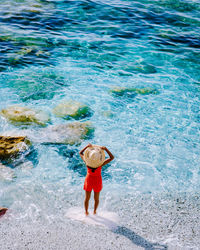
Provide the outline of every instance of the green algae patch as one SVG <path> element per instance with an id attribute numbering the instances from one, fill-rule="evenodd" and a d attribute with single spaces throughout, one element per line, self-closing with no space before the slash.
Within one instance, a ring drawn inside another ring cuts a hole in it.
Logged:
<path id="1" fill-rule="evenodd" d="M 30 109 L 31 108 L 16 106 L 11 106 L 9 107 L 0 111 L 0 115 L 1 115 L 7 119 L 9 121 L 15 125 L 26 125 L 37 124 L 43 126 L 47 124 L 50 120 L 50 116 L 46 113 L 42 111 Z"/>
<path id="2" fill-rule="evenodd" d="M 72 118 L 77 120 L 80 119 L 90 116 L 91 116 L 92 112 L 89 106 L 86 105 L 78 102 L 72 101 L 66 101 L 59 104 L 53 109 L 53 113 L 57 116 L 66 119 L 70 119 Z"/>

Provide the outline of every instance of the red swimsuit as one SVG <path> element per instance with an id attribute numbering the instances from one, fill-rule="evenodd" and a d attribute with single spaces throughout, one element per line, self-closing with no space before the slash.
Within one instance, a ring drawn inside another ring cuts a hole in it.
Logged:
<path id="1" fill-rule="evenodd" d="M 101 191 L 103 187 L 102 183 L 102 179 L 101 172 L 102 166 L 99 167 L 95 169 L 95 170 L 87 166 L 87 173 L 84 184 L 84 188 L 83 188 L 84 190 L 89 192 L 92 191 L 93 188 L 94 192 L 99 192 Z"/>

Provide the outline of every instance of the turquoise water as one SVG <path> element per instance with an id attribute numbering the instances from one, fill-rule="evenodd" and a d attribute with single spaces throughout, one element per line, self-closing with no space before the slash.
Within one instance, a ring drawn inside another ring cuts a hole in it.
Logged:
<path id="1" fill-rule="evenodd" d="M 16 217 L 25 221 L 42 219 L 51 220 L 55 208 L 62 210 L 56 216 L 61 217 L 63 213 L 62 208 L 71 205 L 81 205 L 83 197 L 82 186 L 86 172 L 77 152 L 89 142 L 107 146 L 115 156 L 115 160 L 103 170 L 104 198 L 103 206 L 109 208 L 108 201 L 122 199 L 127 194 L 141 196 L 147 194 L 154 195 L 182 193 L 191 196 L 196 195 L 200 189 L 199 151 L 200 135 L 200 80 L 199 76 L 200 64 L 200 6 L 198 1 L 180 1 L 176 0 L 152 1 L 148 0 L 136 1 L 77 1 L 8 0 L 0 2 L 0 109 L 13 105 L 17 105 L 44 110 L 52 116 L 49 126 L 70 122 L 57 117 L 52 113 L 52 109 L 63 100 L 76 100 L 88 105 L 93 111 L 93 115 L 82 121 L 91 121 L 95 129 L 94 136 L 77 146 L 55 145 L 45 145 L 36 136 L 41 130 L 40 126 L 17 127 L 0 117 L 0 134 L 26 134 L 32 140 L 34 149 L 31 155 L 22 157 L 19 161 L 8 166 L 12 170 L 15 177 L 12 181 L 4 180 L 0 181 L 0 195 L 1 205 L 10 207 L 18 212 Z M 153 88 L 157 93 L 145 95 L 129 93 L 121 96 L 112 94 L 110 90 L 115 87 L 138 88 Z M 116 211 L 119 203 L 115 202 L 113 207 Z"/>

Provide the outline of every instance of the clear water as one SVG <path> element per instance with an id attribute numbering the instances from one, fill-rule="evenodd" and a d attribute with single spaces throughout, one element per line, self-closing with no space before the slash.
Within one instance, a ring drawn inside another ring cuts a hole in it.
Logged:
<path id="1" fill-rule="evenodd" d="M 198 196 L 200 188 L 199 152 L 200 134 L 200 80 L 199 76 L 200 68 L 200 5 L 198 1 L 165 0 L 161 1 L 114 1 L 104 0 L 94 1 L 34 0 L 8 0 L 0 2 L 0 109 L 16 104 L 40 109 L 51 113 L 51 124 L 60 124 L 68 122 L 54 116 L 51 111 L 59 101 L 72 99 L 87 104 L 94 112 L 92 116 L 83 120 L 90 120 L 96 129 L 92 139 L 83 141 L 80 146 L 46 145 L 34 141 L 41 128 L 36 126 L 25 128 L 16 127 L 0 117 L 0 134 L 27 134 L 33 142 L 34 150 L 30 158 L 25 157 L 17 164 L 10 166 L 15 177 L 12 181 L 8 180 L 0 180 L 0 205 L 10 207 L 15 213 L 14 218 L 26 222 L 44 221 L 48 222 L 62 217 L 66 207 L 81 205 L 84 195 L 82 189 L 85 171 L 77 152 L 89 142 L 106 146 L 115 154 L 115 159 L 103 172 L 104 183 L 102 207 L 116 211 L 123 211 L 124 223 L 132 222 L 131 226 L 145 236 L 156 240 L 161 223 L 146 233 L 134 223 L 127 209 L 131 207 L 143 216 L 150 211 L 140 199 L 145 197 L 158 200 L 158 208 L 152 210 L 152 217 L 164 210 L 161 201 L 171 204 L 178 199 L 185 200 L 185 209 L 189 213 L 191 206 L 195 209 L 190 229 L 185 231 L 180 227 L 172 230 L 176 238 L 172 244 L 198 247 L 199 220 L 195 220 L 199 210 Z M 109 90 L 116 86 L 120 87 L 137 88 L 149 87 L 158 90 L 158 94 L 127 96 L 113 96 Z M 161 240 L 165 240 L 171 237 L 167 232 Z M 191 238 L 190 232 L 193 228 L 194 233 Z"/>

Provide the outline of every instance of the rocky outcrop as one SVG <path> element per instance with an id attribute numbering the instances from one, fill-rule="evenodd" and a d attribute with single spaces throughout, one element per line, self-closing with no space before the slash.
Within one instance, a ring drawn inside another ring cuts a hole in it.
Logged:
<path id="1" fill-rule="evenodd" d="M 19 154 L 24 152 L 28 150 L 28 149 L 31 144 L 29 140 L 25 137 L 21 137 L 5 136 L 0 136 L 0 159 L 3 160 L 8 159 L 12 157 L 17 157 Z"/>
<path id="2" fill-rule="evenodd" d="M 86 116 L 91 116 L 92 112 L 90 108 L 86 105 L 78 102 L 72 101 L 66 101 L 57 105 L 53 110 L 53 112 L 56 116 L 61 117 L 65 119 L 70 119 L 72 118 L 77 120 L 83 118 L 88 117 Z"/>
<path id="3" fill-rule="evenodd" d="M 74 123 L 69 123 L 65 124 L 50 126 L 48 128 L 41 130 L 43 131 L 39 135 L 41 142 L 45 143 L 49 143 L 68 144 L 72 145 L 75 144 L 80 144 L 83 139 L 87 139 L 88 138 L 93 134 L 94 130 L 94 129 L 90 122 L 82 122 L 84 123 L 78 122 L 72 122 Z"/>
<path id="4" fill-rule="evenodd" d="M 9 107 L 1 110 L 0 113 L 0 114 L 8 120 L 16 125 L 23 125 L 23 124 L 27 125 L 34 124 L 42 125 L 46 125 L 46 123 L 50 121 L 50 118 L 48 114 L 42 111 L 39 111 L 31 109 L 26 107 L 15 106 L 11 106 Z"/>

